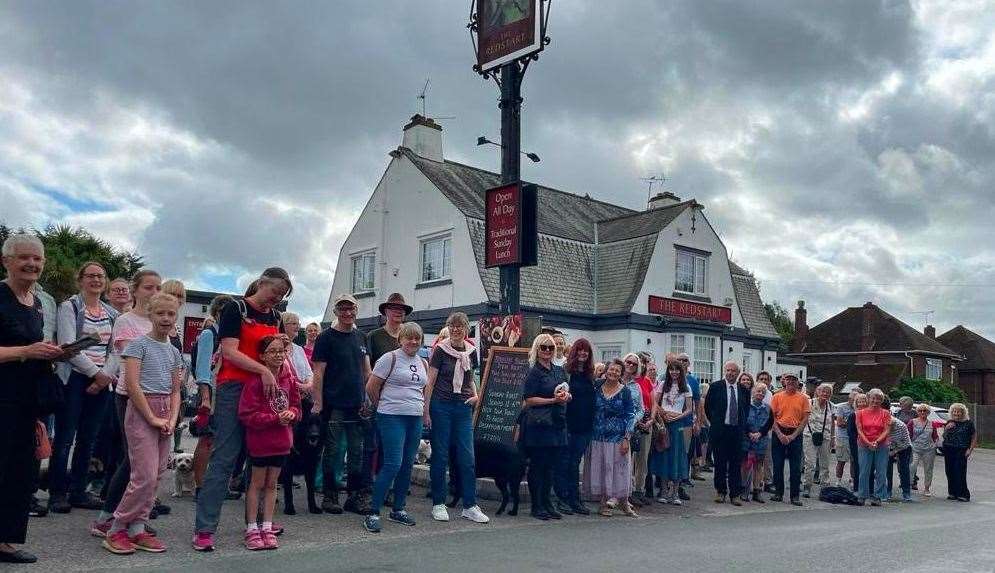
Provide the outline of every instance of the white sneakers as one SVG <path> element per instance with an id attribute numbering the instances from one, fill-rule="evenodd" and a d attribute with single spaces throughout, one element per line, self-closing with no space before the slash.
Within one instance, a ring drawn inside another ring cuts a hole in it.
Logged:
<path id="1" fill-rule="evenodd" d="M 443 503 L 438 505 L 434 505 L 432 509 L 432 516 L 434 520 L 439 521 L 448 522 L 450 519 L 446 506 Z"/>
<path id="2" fill-rule="evenodd" d="M 461 516 L 466 519 L 468 519 L 476 523 L 489 523 L 489 518 L 482 511 L 478 505 L 463 510 Z M 434 514 L 434 508 L 433 510 L 433 516 Z"/>

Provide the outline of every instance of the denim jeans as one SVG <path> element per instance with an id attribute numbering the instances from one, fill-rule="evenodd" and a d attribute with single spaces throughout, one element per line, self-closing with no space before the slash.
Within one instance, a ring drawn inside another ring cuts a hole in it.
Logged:
<path id="1" fill-rule="evenodd" d="M 910 474 L 912 451 L 911 447 L 908 447 L 900 451 L 893 457 L 889 456 L 888 470 L 887 475 L 888 492 L 890 497 L 894 497 L 894 470 L 897 464 L 900 487 L 904 498 L 911 498 L 911 476 Z"/>
<path id="2" fill-rule="evenodd" d="M 555 477 L 555 491 L 558 498 L 562 501 L 568 503 L 577 503 L 581 501 L 579 493 L 579 469 L 580 463 L 590 444 L 592 432 L 568 433 L 567 445 L 560 450 L 560 455 L 557 463 Z M 636 483 L 637 489 L 640 484 Z"/>
<path id="3" fill-rule="evenodd" d="M 217 529 L 222 506 L 228 493 L 229 481 L 235 468 L 235 463 L 241 451 L 244 440 L 244 429 L 238 418 L 238 408 L 243 386 L 240 382 L 219 382 L 215 395 L 215 407 L 213 416 L 214 434 L 209 462 L 201 489 L 196 501 L 196 511 L 195 532 L 214 533 Z"/>
<path id="4" fill-rule="evenodd" d="M 449 463 L 450 446 L 454 444 L 461 483 L 461 494 L 464 507 L 469 508 L 476 505 L 476 483 L 472 420 L 473 408 L 461 401 L 435 400 L 430 402 L 432 456 L 430 472 L 432 496 L 434 505 L 444 504 L 446 500 L 446 473 Z"/>
<path id="5" fill-rule="evenodd" d="M 56 413 L 56 428 L 49 473 L 50 491 L 53 495 L 69 493 L 70 497 L 81 497 L 86 489 L 89 464 L 97 435 L 103 423 L 109 401 L 107 389 L 103 390 L 94 395 L 87 393 L 86 389 L 93 381 L 78 372 L 72 371 L 65 387 L 65 401 Z M 67 464 L 74 440 L 75 446 L 67 478 Z"/>
<path id="6" fill-rule="evenodd" d="M 775 495 L 784 496 L 784 464 L 787 459 L 789 467 L 789 493 L 792 500 L 800 498 L 801 469 L 803 458 L 803 435 L 800 434 L 787 444 L 782 444 L 775 432 L 770 437 L 771 444 L 773 481 L 774 479 Z"/>
<path id="7" fill-rule="evenodd" d="M 394 496 L 393 510 L 398 511 L 405 509 L 406 499 L 410 485 L 412 469 L 421 438 L 422 426 L 422 415 L 404 415 L 378 414 L 378 424 L 381 448 L 383 455 L 383 464 L 374 483 L 371 509 L 374 516 L 379 513 L 385 497 L 393 482 Z"/>
<path id="8" fill-rule="evenodd" d="M 870 498 L 881 500 L 887 498 L 888 494 L 887 474 L 889 453 L 886 444 L 874 449 L 859 445 L 858 452 L 860 475 L 858 497 L 864 499 Z M 870 475 L 873 468 L 874 475 L 873 493 L 871 490 Z"/>
<path id="9" fill-rule="evenodd" d="M 340 446 L 344 435 L 346 446 L 346 489 L 349 494 L 359 492 L 369 487 L 369 477 L 362 474 L 364 453 L 363 448 L 365 429 L 354 412 L 337 409 L 332 409 L 327 413 L 322 462 L 323 473 L 322 480 L 324 494 L 329 495 L 337 493 L 340 487 L 335 477 L 335 463 L 340 457 Z"/>

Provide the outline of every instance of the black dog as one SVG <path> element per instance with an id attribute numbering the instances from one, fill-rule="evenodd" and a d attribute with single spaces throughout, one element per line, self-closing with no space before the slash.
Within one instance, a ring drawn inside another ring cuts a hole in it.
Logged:
<path id="1" fill-rule="evenodd" d="M 305 479 L 308 511 L 313 514 L 323 513 L 321 509 L 317 504 L 315 497 L 315 478 L 318 465 L 320 460 L 322 429 L 321 416 L 310 413 L 312 405 L 310 400 L 302 400 L 301 410 L 303 418 L 294 426 L 294 444 L 280 477 L 284 498 L 284 515 L 296 515 L 293 497 L 293 478 L 297 475 L 303 475 Z"/>
<path id="2" fill-rule="evenodd" d="M 493 479 L 502 496 L 502 501 L 495 515 L 504 513 L 509 501 L 513 502 L 512 507 L 506 514 L 510 516 L 517 516 L 520 499 L 520 487 L 527 471 L 528 463 L 526 456 L 520 450 L 474 441 L 475 471 L 477 478 L 488 477 Z M 453 496 L 448 506 L 453 508 L 461 499 L 459 469 L 454 462 L 456 452 L 450 451 L 450 489 Z"/>

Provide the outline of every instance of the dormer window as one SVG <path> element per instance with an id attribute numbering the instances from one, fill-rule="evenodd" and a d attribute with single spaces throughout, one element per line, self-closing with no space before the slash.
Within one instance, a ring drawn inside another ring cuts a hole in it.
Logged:
<path id="1" fill-rule="evenodd" d="M 676 256 L 675 289 L 678 293 L 684 293 L 702 296 L 707 296 L 708 292 L 707 278 L 708 274 L 708 254 L 700 251 L 676 247 Z"/>

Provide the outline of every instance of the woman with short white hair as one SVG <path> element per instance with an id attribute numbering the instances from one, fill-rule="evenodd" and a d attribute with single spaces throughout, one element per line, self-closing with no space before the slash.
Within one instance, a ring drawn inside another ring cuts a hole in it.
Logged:
<path id="1" fill-rule="evenodd" d="M 950 421 L 946 424 L 943 436 L 943 453 L 949 494 L 947 499 L 965 502 L 970 501 L 971 494 L 968 488 L 966 476 L 967 462 L 977 445 L 977 434 L 975 426 L 971 420 L 966 406 L 961 403 L 953 403 L 949 408 Z"/>

